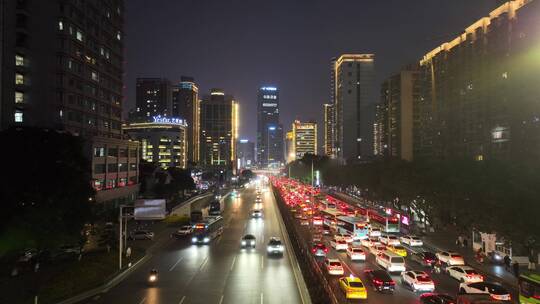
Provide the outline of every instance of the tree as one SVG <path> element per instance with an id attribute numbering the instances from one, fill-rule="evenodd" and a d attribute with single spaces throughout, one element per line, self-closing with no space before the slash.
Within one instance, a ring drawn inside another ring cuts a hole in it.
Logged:
<path id="1" fill-rule="evenodd" d="M 0 197 L 3 207 L 0 217 L 0 255 L 29 246 L 40 248 L 48 248 L 66 242 L 78 243 L 84 223 L 91 217 L 90 201 L 94 194 L 93 188 L 91 187 L 90 164 L 83 151 L 84 143 L 81 137 L 73 136 L 67 133 L 44 129 L 32 128 L 15 128 L 0 132 L 0 142 L 10 144 L 0 151 L 0 157 L 4 162 L 0 177 L 4 182 L 0 183 Z"/>

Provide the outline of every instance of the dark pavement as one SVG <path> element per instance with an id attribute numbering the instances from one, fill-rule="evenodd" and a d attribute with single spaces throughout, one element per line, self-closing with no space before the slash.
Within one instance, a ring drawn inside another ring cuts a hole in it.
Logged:
<path id="1" fill-rule="evenodd" d="M 85 301 L 85 303 L 133 303 L 137 304 L 168 303 L 184 304 L 197 303 L 302 303 L 295 278 L 288 257 L 288 247 L 283 257 L 271 258 L 266 255 L 266 243 L 271 236 L 283 237 L 277 217 L 279 215 L 274 197 L 267 191 L 262 193 L 264 218 L 256 220 L 249 217 L 250 210 L 254 208 L 255 188 L 242 190 L 239 198 L 226 197 L 225 202 L 225 210 L 223 214 L 225 221 L 224 234 L 205 246 L 191 245 L 189 236 L 184 240 L 167 240 L 164 244 L 153 250 L 152 257 L 122 282 L 105 293 Z M 240 240 L 246 232 L 255 235 L 257 239 L 256 249 L 248 251 L 240 249 Z M 151 268 L 159 269 L 159 282 L 154 286 L 148 286 L 146 279 Z"/>

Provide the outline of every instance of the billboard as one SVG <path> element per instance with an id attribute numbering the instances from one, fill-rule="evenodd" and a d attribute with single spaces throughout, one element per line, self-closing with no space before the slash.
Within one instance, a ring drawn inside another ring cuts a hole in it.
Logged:
<path id="1" fill-rule="evenodd" d="M 135 201 L 134 207 L 134 216 L 135 220 L 161 220 L 165 218 L 166 214 L 166 199 L 139 199 Z"/>

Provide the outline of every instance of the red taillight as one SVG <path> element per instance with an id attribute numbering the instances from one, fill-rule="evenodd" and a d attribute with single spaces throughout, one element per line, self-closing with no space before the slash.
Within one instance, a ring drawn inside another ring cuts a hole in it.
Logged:
<path id="1" fill-rule="evenodd" d="M 312 251 L 312 253 L 315 253 L 316 252 L 316 248 L 313 248 Z"/>
<path id="2" fill-rule="evenodd" d="M 374 284 L 378 285 L 382 285 L 383 283 L 383 282 L 377 279 L 375 279 L 374 282 Z"/>
<path id="3" fill-rule="evenodd" d="M 393 281 L 388 282 L 391 284 L 389 285 L 395 285 L 395 282 Z"/>
<path id="4" fill-rule="evenodd" d="M 328 248 L 324 248 L 324 252 L 327 253 L 328 252 Z"/>

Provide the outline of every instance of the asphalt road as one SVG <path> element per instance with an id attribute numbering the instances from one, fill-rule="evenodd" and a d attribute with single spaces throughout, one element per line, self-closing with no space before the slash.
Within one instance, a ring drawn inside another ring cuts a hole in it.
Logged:
<path id="1" fill-rule="evenodd" d="M 271 236 L 283 237 L 278 221 L 279 212 L 273 195 L 268 191 L 262 193 L 264 219 L 250 219 L 250 211 L 254 208 L 255 194 L 254 188 L 242 190 L 239 198 L 226 198 L 223 216 L 225 220 L 224 234 L 207 245 L 190 245 L 190 236 L 183 240 L 169 240 L 161 247 L 155 250 L 152 257 L 123 281 L 105 293 L 84 302 L 87 303 L 126 303 L 143 304 L 166 303 L 182 304 L 201 303 L 209 304 L 234 303 L 302 303 L 301 298 L 288 257 L 289 251 L 287 247 L 283 257 L 268 257 L 266 253 L 266 244 Z M 240 239 L 247 233 L 255 235 L 257 239 L 256 248 L 251 250 L 240 250 Z M 146 281 L 151 268 L 159 269 L 159 280 L 155 286 L 149 286 Z"/>

